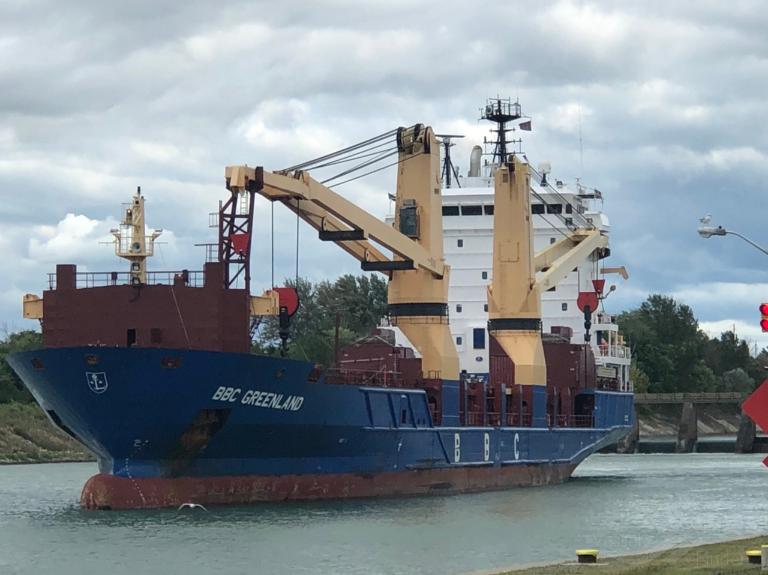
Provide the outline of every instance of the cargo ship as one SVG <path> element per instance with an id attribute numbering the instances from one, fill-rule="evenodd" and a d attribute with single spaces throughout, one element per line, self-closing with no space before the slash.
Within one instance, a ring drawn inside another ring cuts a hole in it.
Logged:
<path id="1" fill-rule="evenodd" d="M 480 113 L 498 127 L 488 175 L 493 184 L 491 272 L 485 287 L 487 319 L 481 335 L 488 343 L 488 372 L 480 373 L 462 367 L 449 313 L 450 266 L 444 254 L 444 215 L 439 142 L 432 129 L 421 124 L 394 130 L 309 162 L 278 171 L 240 165 L 225 168 L 227 200 L 220 204 L 215 221 L 219 237 L 201 271 L 157 272 L 146 268 L 160 230 L 147 232 L 143 196 L 137 191 L 114 234 L 116 255 L 129 261 L 129 272 L 79 272 L 73 264 L 58 264 L 43 295 L 24 296 L 24 316 L 41 322 L 44 348 L 10 356 L 8 361 L 54 424 L 95 453 L 100 471 L 83 486 L 80 503 L 87 509 L 133 509 L 198 504 L 238 504 L 273 501 L 460 493 L 563 482 L 588 455 L 628 434 L 633 421 L 633 397 L 628 382 L 598 375 L 589 329 L 603 295 L 600 280 L 576 297 L 585 325 L 584 343 L 575 343 L 565 326 L 542 331 L 541 297 L 586 260 L 595 266 L 608 254 L 606 233 L 585 218 L 574 218 L 561 237 L 535 254 L 531 218 L 531 169 L 524 157 L 509 150 L 506 133 L 527 123 L 517 102 L 493 98 Z M 284 352 L 290 344 L 290 320 L 301 303 L 292 287 L 274 287 L 255 297 L 251 293 L 251 248 L 257 195 L 283 205 L 359 261 L 362 269 L 388 276 L 388 325 L 347 349 L 338 364 L 327 369 L 310 362 L 251 353 L 252 335 L 264 318 L 277 323 Z M 396 157 L 397 182 L 393 222 L 382 221 L 332 189 L 371 169 L 374 160 Z M 320 183 L 308 171 L 345 161 L 356 165 Z"/>

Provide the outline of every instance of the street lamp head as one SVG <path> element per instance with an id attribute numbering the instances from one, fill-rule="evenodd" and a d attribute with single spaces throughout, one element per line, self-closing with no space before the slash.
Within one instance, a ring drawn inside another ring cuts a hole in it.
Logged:
<path id="1" fill-rule="evenodd" d="M 698 231 L 699 235 L 704 238 L 709 238 L 713 236 L 722 236 L 726 235 L 727 231 L 721 226 L 713 227 L 715 226 L 699 226 Z"/>
<path id="2" fill-rule="evenodd" d="M 700 219 L 701 224 L 697 230 L 700 236 L 704 238 L 709 238 L 713 236 L 713 235 L 722 236 L 726 235 L 727 230 L 721 226 L 715 226 L 711 225 L 711 215 L 708 214 Z"/>

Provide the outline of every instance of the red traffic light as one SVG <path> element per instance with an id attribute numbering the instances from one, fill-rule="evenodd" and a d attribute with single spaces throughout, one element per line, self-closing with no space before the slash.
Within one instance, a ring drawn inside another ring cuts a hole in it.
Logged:
<path id="1" fill-rule="evenodd" d="M 768 303 L 763 303 L 759 306 L 759 310 L 762 316 L 760 324 L 761 328 L 763 332 L 768 332 Z"/>

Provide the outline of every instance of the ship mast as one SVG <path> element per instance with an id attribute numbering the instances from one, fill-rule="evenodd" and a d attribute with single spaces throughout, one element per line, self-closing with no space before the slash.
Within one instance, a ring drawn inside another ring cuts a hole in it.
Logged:
<path id="1" fill-rule="evenodd" d="M 130 284 L 137 286 L 147 284 L 146 260 L 154 254 L 154 241 L 162 234 L 162 229 L 153 230 L 150 235 L 146 235 L 145 224 L 144 197 L 140 194 L 142 189 L 138 186 L 131 203 L 125 208 L 124 216 L 119 228 L 110 231 L 114 237 L 115 251 L 117 256 L 126 259 L 130 262 Z"/>
<path id="2" fill-rule="evenodd" d="M 516 130 L 514 126 L 509 127 L 512 122 L 517 122 L 524 118 L 518 101 L 512 102 L 510 98 L 503 98 L 497 97 L 488 99 L 485 107 L 480 109 L 481 119 L 490 121 L 496 124 L 496 128 L 490 131 L 496 134 L 492 156 L 492 165 L 501 166 L 508 161 L 508 144 L 521 142 L 517 140 L 507 140 L 507 133 Z M 520 130 L 530 131 L 531 127 L 530 119 L 518 124 Z"/>
<path id="3" fill-rule="evenodd" d="M 455 145 L 452 140 L 455 138 L 463 138 L 463 135 L 447 134 L 435 134 L 439 142 L 443 147 L 444 151 L 443 158 L 443 164 L 441 172 L 441 178 L 444 188 L 452 188 L 452 177 L 455 178 L 456 184 L 461 187 L 460 181 L 458 176 L 458 172 L 452 161 L 450 149 Z"/>

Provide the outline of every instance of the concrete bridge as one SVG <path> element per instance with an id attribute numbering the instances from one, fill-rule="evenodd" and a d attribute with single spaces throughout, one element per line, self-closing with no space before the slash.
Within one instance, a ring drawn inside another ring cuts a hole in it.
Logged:
<path id="1" fill-rule="evenodd" d="M 710 393 L 635 393 L 635 405 L 648 405 L 677 404 L 682 405 L 675 448 L 677 453 L 688 453 L 693 451 L 698 440 L 698 421 L 697 406 L 709 404 L 731 404 L 739 407 L 749 394 L 734 392 Z M 740 453 L 749 453 L 753 451 L 756 429 L 754 422 L 742 411 L 736 442 L 735 452 Z M 619 443 L 618 448 L 619 453 L 633 453 L 638 450 L 639 438 L 639 422 L 635 411 L 635 424 L 631 433 Z"/>

